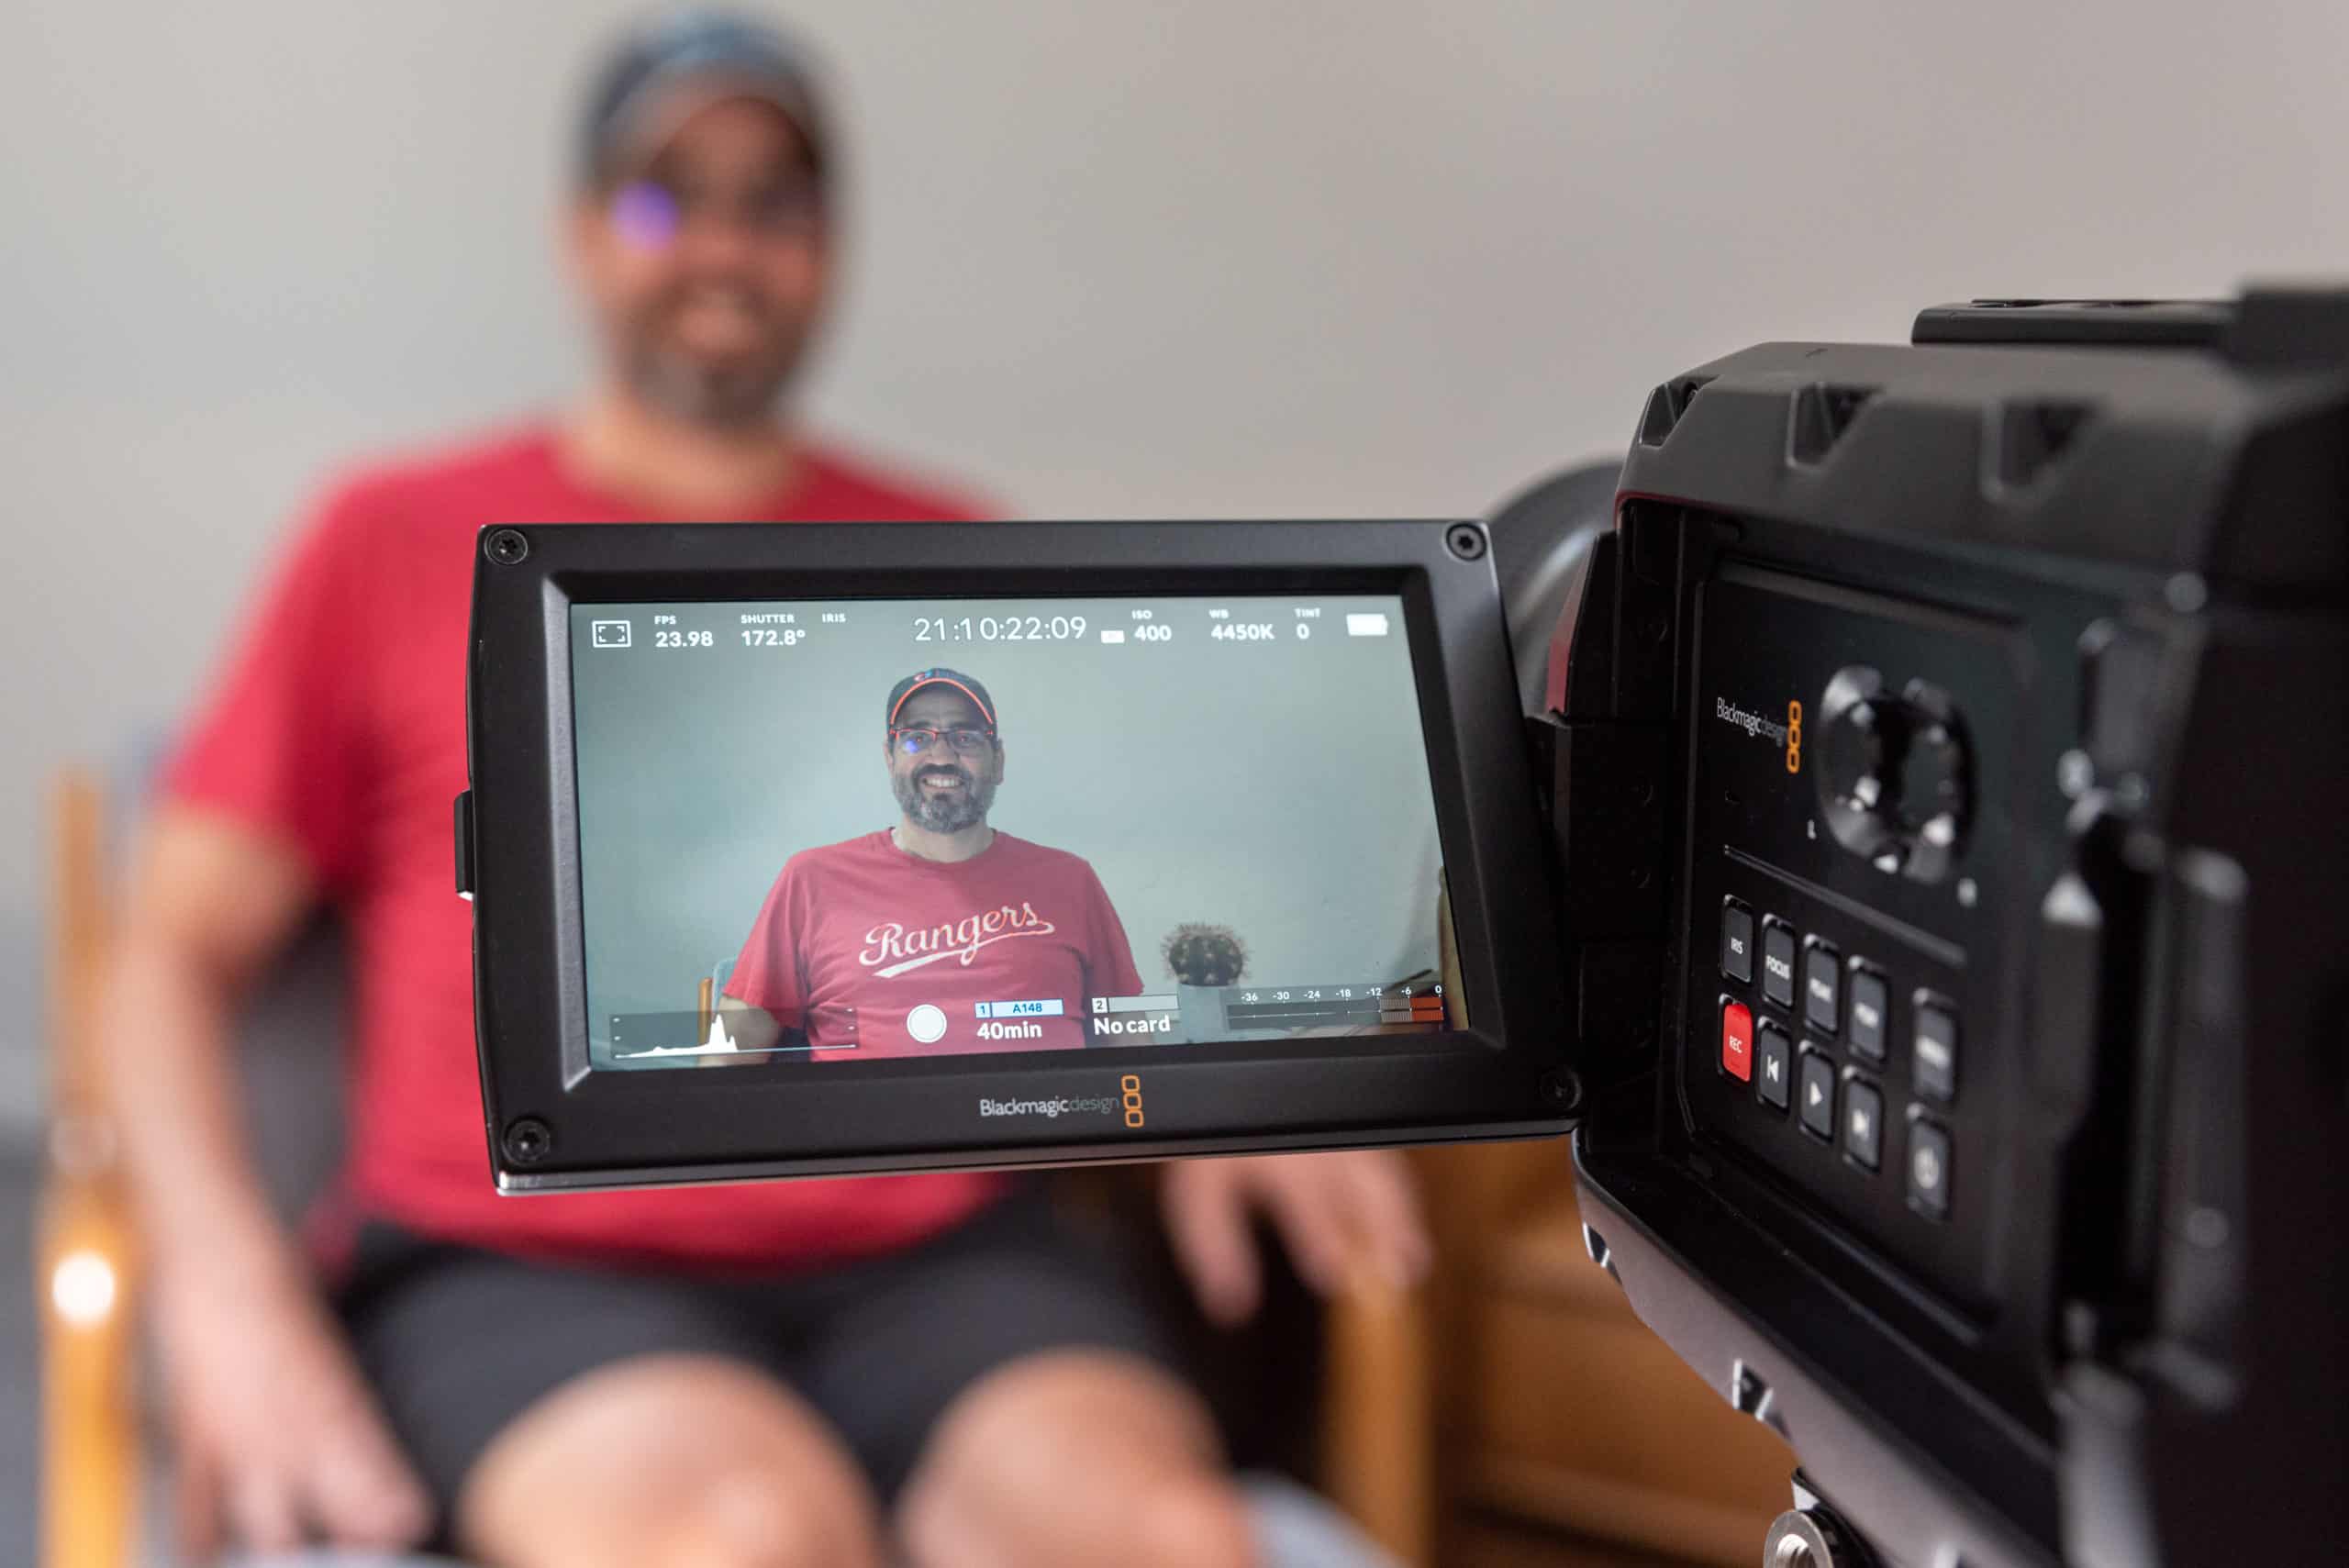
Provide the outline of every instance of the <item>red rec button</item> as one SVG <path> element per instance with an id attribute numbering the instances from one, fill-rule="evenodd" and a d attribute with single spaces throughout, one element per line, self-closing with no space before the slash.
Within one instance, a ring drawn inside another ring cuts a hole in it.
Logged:
<path id="1" fill-rule="evenodd" d="M 1742 1082 L 1750 1082 L 1752 1073 L 1753 1022 L 1750 1011 L 1744 1004 L 1730 1001 L 1723 1006 L 1721 1017 L 1721 1065 L 1725 1072 Z"/>

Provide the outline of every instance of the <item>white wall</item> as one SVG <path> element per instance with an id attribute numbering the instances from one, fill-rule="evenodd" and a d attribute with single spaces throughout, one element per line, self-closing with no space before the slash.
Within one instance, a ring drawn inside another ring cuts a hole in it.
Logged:
<path id="1" fill-rule="evenodd" d="M 1621 441 L 1646 387 L 1686 365 L 1765 336 L 1900 336 L 1914 306 L 1976 292 L 2218 292 L 2246 275 L 2348 264 L 2349 8 L 2333 0 L 2226 4 L 1565 4 L 1561 0 L 940 4 L 806 0 L 793 10 L 839 65 L 860 194 L 854 287 L 812 397 L 826 424 L 974 483 L 1029 514 L 1475 512 L 1547 465 Z M 110 757 L 187 699 L 262 552 L 306 491 L 337 461 L 553 398 L 578 371 L 575 327 L 549 265 L 548 228 L 577 61 L 621 6 L 595 0 L 160 6 L 17 0 L 0 47 L 0 527 L 6 539 L 0 717 L 0 1119 L 36 1105 L 41 781 L 65 759 Z"/>

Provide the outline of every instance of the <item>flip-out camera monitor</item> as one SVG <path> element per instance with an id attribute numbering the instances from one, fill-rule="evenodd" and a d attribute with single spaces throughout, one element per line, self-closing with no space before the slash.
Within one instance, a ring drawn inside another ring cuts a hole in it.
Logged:
<path id="1" fill-rule="evenodd" d="M 1564 1130 L 1565 1020 L 1548 931 L 1544 862 L 1494 573 L 1473 524 L 1385 523 L 530 527 L 485 532 L 476 578 L 471 684 L 472 791 L 459 805 L 461 884 L 475 895 L 478 1012 L 489 1142 L 500 1186 L 514 1190 L 1324 1147 Z"/>

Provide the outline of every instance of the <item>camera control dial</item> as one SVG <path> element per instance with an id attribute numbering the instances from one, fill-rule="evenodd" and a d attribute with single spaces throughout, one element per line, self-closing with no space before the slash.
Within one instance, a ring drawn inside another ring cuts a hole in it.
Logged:
<path id="1" fill-rule="evenodd" d="M 1836 841 L 1885 871 L 1932 883 L 1943 877 L 1963 838 L 1970 807 L 1969 758 L 1961 720 L 1945 691 L 1916 678 L 1894 694 L 1876 668 L 1846 666 L 1831 676 L 1820 703 L 1820 765 L 1815 774 L 1821 811 Z"/>

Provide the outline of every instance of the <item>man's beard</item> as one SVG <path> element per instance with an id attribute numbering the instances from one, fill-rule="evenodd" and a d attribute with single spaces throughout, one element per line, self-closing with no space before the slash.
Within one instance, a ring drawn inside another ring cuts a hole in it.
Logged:
<path id="1" fill-rule="evenodd" d="M 790 376 L 790 365 L 761 361 L 723 367 L 702 364 L 649 345 L 627 353 L 622 365 L 629 386 L 644 403 L 685 424 L 732 428 L 755 425 L 769 417 Z"/>
<path id="2" fill-rule="evenodd" d="M 716 366 L 671 347 L 662 335 L 674 301 L 666 297 L 628 325 L 619 350 L 619 367 L 629 386 L 643 402 L 685 423 L 730 428 L 753 425 L 769 417 L 801 361 L 808 339 L 804 322 L 761 345 L 753 354 Z"/>
<path id="3" fill-rule="evenodd" d="M 960 766 L 930 764 L 907 773 L 893 774 L 893 792 L 907 820 L 928 831 L 951 835 L 985 822 L 996 794 L 996 783 Z M 924 774 L 956 774 L 965 783 L 963 791 L 950 795 L 927 795 L 920 786 Z"/>

